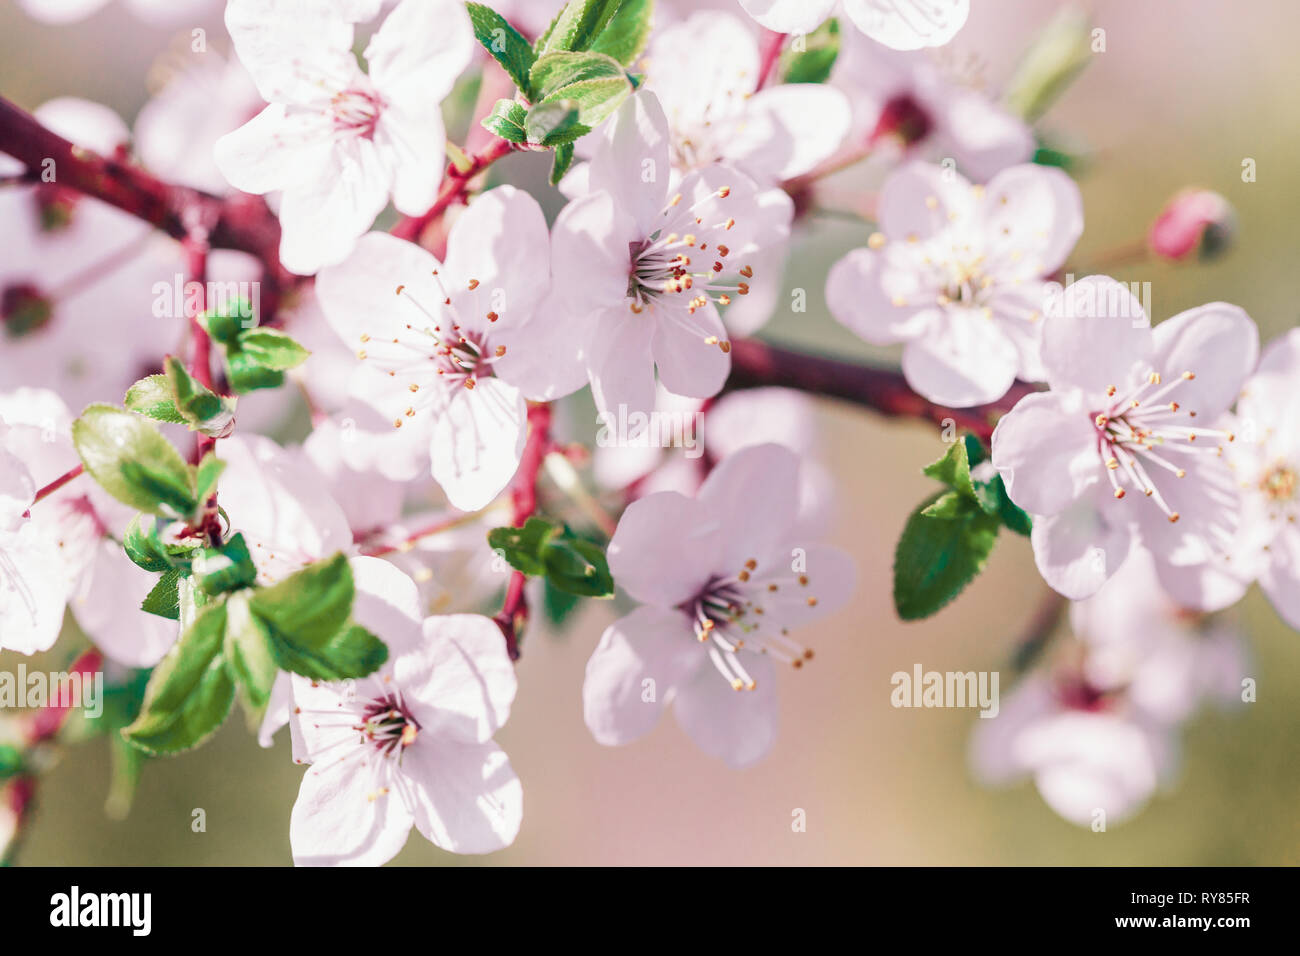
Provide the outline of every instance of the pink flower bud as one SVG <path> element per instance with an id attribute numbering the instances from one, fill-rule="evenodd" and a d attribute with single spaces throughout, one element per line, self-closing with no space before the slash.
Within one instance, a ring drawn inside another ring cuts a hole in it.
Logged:
<path id="1" fill-rule="evenodd" d="M 1235 213 L 1229 202 L 1217 193 L 1199 189 L 1188 189 L 1179 192 L 1167 204 L 1151 227 L 1148 236 L 1149 247 L 1160 257 L 1173 260 L 1185 259 L 1195 252 L 1202 260 L 1211 260 L 1227 250 L 1235 229 Z"/>

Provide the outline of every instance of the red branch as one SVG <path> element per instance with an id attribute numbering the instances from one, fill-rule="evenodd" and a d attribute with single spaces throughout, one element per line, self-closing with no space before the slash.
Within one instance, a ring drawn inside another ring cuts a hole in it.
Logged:
<path id="1" fill-rule="evenodd" d="M 34 495 L 33 504 L 42 500 L 55 492 L 85 472 L 83 464 L 78 465 L 56 478 L 38 490 Z"/>
<path id="2" fill-rule="evenodd" d="M 458 169 L 454 163 L 448 164 L 438 196 L 433 205 L 422 215 L 402 218 L 391 230 L 393 235 L 411 241 L 417 241 L 426 227 L 439 217 L 454 202 L 461 200 L 471 181 L 493 163 L 514 150 L 513 144 L 501 138 L 495 138 L 484 149 L 470 156 L 470 166 L 464 170 Z"/>
<path id="3" fill-rule="evenodd" d="M 521 527 L 537 510 L 537 481 L 545 457 L 552 447 L 550 436 L 551 412 L 549 404 L 530 405 L 528 412 L 529 433 L 519 467 L 511 486 L 514 527 Z M 518 636 L 527 618 L 528 610 L 524 587 L 527 577 L 517 569 L 511 575 L 502 609 L 494 619 L 502 631 L 512 660 L 517 660 L 519 656 Z"/>
<path id="4" fill-rule="evenodd" d="M 732 371 L 727 383 L 727 390 L 772 386 L 792 388 L 848 401 L 890 417 L 912 417 L 971 431 L 987 443 L 998 417 L 1011 409 L 1020 398 L 1034 390 L 1032 386 L 1017 381 L 1003 398 L 993 404 L 962 409 L 953 409 L 930 402 L 911 390 L 901 372 L 855 364 L 812 354 L 798 352 L 750 339 L 732 340 Z"/>

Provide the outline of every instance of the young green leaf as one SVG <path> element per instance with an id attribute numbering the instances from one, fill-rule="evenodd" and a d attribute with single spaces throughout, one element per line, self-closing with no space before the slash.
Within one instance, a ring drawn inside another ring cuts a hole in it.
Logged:
<path id="1" fill-rule="evenodd" d="M 374 672 L 387 658 L 387 648 L 380 640 L 361 627 L 348 623 L 355 592 L 352 574 L 345 555 L 339 553 L 332 558 L 314 563 L 274 585 L 256 590 L 249 603 L 251 614 L 265 628 L 278 667 L 310 678 L 328 681 L 362 677 Z"/>
<path id="2" fill-rule="evenodd" d="M 622 0 L 615 14 L 591 46 L 592 50 L 612 57 L 625 66 L 630 66 L 645 49 L 653 26 L 654 0 Z"/>
<path id="3" fill-rule="evenodd" d="M 570 143 L 591 130 L 579 122 L 579 106 L 574 102 L 563 100 L 538 103 L 528 111 L 525 123 L 527 138 L 530 143 L 545 146 L 554 146 Z"/>
<path id="4" fill-rule="evenodd" d="M 547 545 L 558 529 L 542 518 L 532 517 L 527 520 L 522 528 L 506 527 L 491 529 L 487 536 L 489 546 L 503 556 L 510 566 L 528 575 L 537 576 L 546 575 L 544 552 Z"/>
<path id="5" fill-rule="evenodd" d="M 948 517 L 929 516 L 925 512 L 947 493 L 939 492 L 928 499 L 909 517 L 896 548 L 894 566 L 894 601 L 897 612 L 903 620 L 916 620 L 934 614 L 952 600 L 983 567 L 996 539 L 1000 520 L 985 513 L 976 500 L 956 494 L 959 505 L 957 513 Z"/>
<path id="6" fill-rule="evenodd" d="M 199 463 L 196 470 L 196 500 L 201 503 L 205 502 L 216 490 L 219 478 L 226 466 L 225 462 L 217 458 L 213 452 L 209 451 L 204 456 Z"/>
<path id="7" fill-rule="evenodd" d="M 245 593 L 236 593 L 227 601 L 227 624 L 225 633 L 224 654 L 239 685 L 240 692 L 251 710 L 260 714 L 264 711 L 279 669 L 274 656 L 270 639 L 265 628 L 252 614 L 249 607 L 250 596 Z"/>
<path id="8" fill-rule="evenodd" d="M 548 544 L 544 552 L 544 559 L 547 581 L 562 591 L 581 596 L 592 597 L 608 597 L 613 595 L 615 585 L 603 550 L 593 542 L 576 538 L 564 538 Z"/>
<path id="9" fill-rule="evenodd" d="M 152 572 L 164 572 L 179 565 L 159 539 L 153 515 L 138 514 L 129 522 L 123 537 L 124 551 L 129 559 L 144 570 Z"/>
<path id="10" fill-rule="evenodd" d="M 95 404 L 88 407 L 72 426 L 73 440 L 86 471 L 113 497 L 141 511 L 157 514 L 187 515 L 193 511 L 195 503 L 191 472 L 177 450 L 147 421 L 138 415 L 109 405 Z"/>
<path id="11" fill-rule="evenodd" d="M 526 141 L 527 137 L 525 126 L 526 122 L 527 110 L 523 104 L 513 100 L 502 99 L 497 101 L 491 113 L 480 122 L 483 127 L 494 134 L 512 143 L 521 143 Z"/>
<path id="12" fill-rule="evenodd" d="M 555 51 L 576 51 L 589 49 L 617 11 L 621 0 L 570 0 L 534 45 L 534 52 L 539 55 Z"/>
<path id="13" fill-rule="evenodd" d="M 529 73 L 534 57 L 531 45 L 505 18 L 490 8 L 481 4 L 471 2 L 466 4 L 475 35 L 481 45 L 502 67 L 515 84 L 526 96 L 530 96 Z"/>
<path id="14" fill-rule="evenodd" d="M 253 356 L 238 349 L 233 349 L 227 352 L 227 363 L 230 383 L 233 390 L 238 393 L 243 394 L 254 390 L 279 387 L 284 381 L 284 375 L 282 371 L 268 368 L 260 364 Z"/>
<path id="15" fill-rule="evenodd" d="M 240 351 L 264 368 L 280 371 L 288 370 L 302 364 L 309 356 L 310 352 L 292 338 L 278 329 L 259 327 L 246 330 L 241 333 L 238 341 Z"/>
<path id="16" fill-rule="evenodd" d="M 553 152 L 553 162 L 549 180 L 551 185 L 558 185 L 564 177 L 572 163 L 575 151 L 573 143 L 568 143 L 556 147 Z"/>
<path id="17" fill-rule="evenodd" d="M 217 395 L 196 380 L 178 359 L 168 356 L 165 362 L 166 377 L 171 390 L 175 411 L 182 417 L 189 428 L 214 437 L 225 437 L 232 430 L 234 422 L 234 406 L 232 401 Z"/>
<path id="18" fill-rule="evenodd" d="M 196 747 L 214 733 L 225 719 L 233 702 L 235 687 L 222 652 L 227 616 L 224 604 L 215 604 L 204 609 L 154 670 L 149 682 L 140 714 L 122 733 L 127 741 L 149 754 L 174 754 Z"/>
<path id="19" fill-rule="evenodd" d="M 173 620 L 179 620 L 179 610 L 180 604 L 179 587 L 182 576 L 181 569 L 171 568 L 164 572 L 141 604 L 141 609 L 147 613 Z"/>
<path id="20" fill-rule="evenodd" d="M 251 321 L 252 310 L 250 305 L 240 298 L 229 304 L 230 308 L 218 311 L 214 310 L 205 313 L 200 320 L 213 340 L 227 346 L 234 344 L 239 335 Z"/>
<path id="21" fill-rule="evenodd" d="M 252 561 L 242 533 L 238 533 L 218 548 L 206 548 L 194 561 L 193 572 L 203 593 L 212 596 L 251 587 L 256 583 L 257 570 Z"/>
<path id="22" fill-rule="evenodd" d="M 971 478 L 967 447 L 964 441 L 952 443 L 943 457 L 923 469 L 924 474 L 947 485 L 965 497 L 978 499 Z"/>
<path id="23" fill-rule="evenodd" d="M 166 375 L 156 374 L 139 380 L 127 391 L 124 402 L 126 408 L 152 419 L 172 424 L 183 424 L 187 421 L 176 408 L 170 383 Z"/>

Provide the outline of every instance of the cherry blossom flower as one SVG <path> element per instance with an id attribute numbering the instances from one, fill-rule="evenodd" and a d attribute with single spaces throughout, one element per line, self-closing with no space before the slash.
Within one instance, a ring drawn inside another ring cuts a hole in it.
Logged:
<path id="1" fill-rule="evenodd" d="M 535 199 L 505 185 L 479 196 L 456 222 L 449 235 L 445 264 L 420 247 L 378 232 L 365 236 L 347 262 L 321 271 L 316 290 L 329 323 L 346 343 L 355 347 L 359 362 L 353 392 L 383 413 L 408 454 L 390 459 L 383 472 L 393 478 L 411 478 L 416 461 L 431 461 L 432 473 L 454 506 L 468 512 L 483 507 L 505 488 L 517 468 L 526 437 L 526 398 L 543 400 L 580 387 L 581 367 L 565 382 L 554 377 L 551 351 L 566 345 L 537 312 L 549 285 L 549 243 L 544 219 Z"/>
<path id="2" fill-rule="evenodd" d="M 759 48 L 754 32 L 738 18 L 724 12 L 702 11 L 657 32 L 647 52 L 646 86 L 658 96 L 670 126 L 670 156 L 674 168 L 685 173 L 721 161 L 740 169 L 761 183 L 770 184 L 807 172 L 834 152 L 848 131 L 851 114 L 847 98 L 838 90 L 822 84 L 780 84 L 754 92 L 759 72 Z"/>
<path id="3" fill-rule="evenodd" d="M 555 297 L 549 309 L 559 342 L 571 343 L 571 349 L 557 356 L 553 373 L 571 387 L 570 374 L 585 367 L 599 410 L 617 414 L 620 407 L 648 413 L 654 405 L 655 369 L 666 389 L 683 396 L 705 399 L 720 390 L 730 369 L 730 344 L 717 307 L 747 293 L 755 269 L 749 257 L 767 245 L 784 244 L 793 210 L 788 197 L 771 203 L 748 176 L 718 163 L 689 174 L 675 187 L 670 186 L 669 127 L 661 105 L 651 92 L 630 96 L 611 120 L 608 140 L 589 165 L 587 184 L 591 192 L 566 206 L 553 226 L 552 245 Z"/>
<path id="4" fill-rule="evenodd" d="M 1031 127 L 1003 106 L 976 78 L 958 76 L 956 70 L 938 61 L 927 51 L 901 52 L 888 49 L 850 32 L 841 35 L 841 48 L 832 76 L 832 83 L 847 94 L 853 109 L 853 129 L 848 140 L 871 145 L 874 158 L 894 159 L 900 154 L 908 158 L 955 161 L 958 172 L 984 183 L 1005 168 L 1032 161 L 1037 145 Z"/>
<path id="5" fill-rule="evenodd" d="M 129 561 L 119 542 L 134 513 L 87 479 L 59 488 L 36 505 L 26 502 L 31 514 L 16 531 L 3 532 L 4 522 L 0 516 L 0 570 L 6 580 L 0 586 L 0 615 L 5 647 L 29 654 L 48 649 L 58 636 L 67 606 L 84 632 L 113 660 L 132 667 L 153 666 L 177 638 L 176 622 L 142 612 L 139 606 L 158 579 Z M 8 457 L 22 462 L 17 485 L 20 491 L 35 481 L 38 488 L 70 470 L 79 462 L 70 437 L 71 416 L 57 395 L 46 390 L 21 389 L 0 396 L 0 417 L 8 426 L 1 441 Z"/>
<path id="6" fill-rule="evenodd" d="M 473 615 L 420 618 L 416 585 L 393 566 L 374 558 L 353 558 L 351 564 L 357 588 L 353 617 L 387 643 L 390 658 L 375 674 L 354 682 L 320 683 L 293 676 L 292 726 L 303 760 L 312 764 L 304 777 L 291 818 L 289 838 L 297 865 L 378 865 L 392 859 L 405 843 L 412 825 L 437 846 L 456 853 L 488 853 L 511 844 L 522 820 L 522 789 L 505 753 L 491 739 L 505 722 L 516 691 L 515 673 L 498 627 L 489 618 Z"/>
<path id="7" fill-rule="evenodd" d="M 609 548 L 610 568 L 621 587 L 643 605 L 608 628 L 588 663 L 583 692 L 585 721 L 598 742 L 608 745 L 626 744 L 650 731 L 670 699 L 678 722 L 702 750 L 734 767 L 748 766 L 766 755 L 776 736 L 775 661 L 799 667 L 813 655 L 792 633 L 844 605 L 853 590 L 853 561 L 833 547 L 806 544 L 794 533 L 798 504 L 798 458 L 787 449 L 767 443 L 743 449 L 722 461 L 693 498 L 666 491 L 637 500 L 624 512 Z"/>
<path id="8" fill-rule="evenodd" d="M 1205 570 L 1227 593 L 1227 602 L 1255 578 L 1280 615 L 1293 627 L 1300 629 L 1300 387 L 1300 330 L 1293 329 L 1270 344 L 1264 351 L 1256 373 L 1245 385 L 1238 401 L 1236 418 L 1228 425 L 1240 436 L 1225 453 L 1241 492 L 1243 512 L 1239 536 L 1226 560 Z"/>
<path id="9" fill-rule="evenodd" d="M 404 0 L 386 18 L 365 49 L 368 70 L 363 72 L 351 50 L 353 31 L 350 20 L 374 14 L 378 3 L 329 4 L 319 0 L 285 3 L 280 0 L 230 0 L 225 18 L 239 56 L 269 105 L 245 126 L 217 140 L 215 157 L 218 167 L 234 187 L 259 194 L 280 190 L 281 260 L 290 271 L 306 274 L 342 260 L 391 198 L 400 213 L 421 214 L 433 203 L 442 175 L 445 141 L 440 102 L 470 59 L 474 39 L 463 5 L 447 0 Z"/>
<path id="10" fill-rule="evenodd" d="M 1240 636 L 1231 628 L 1183 610 L 1161 590 L 1153 558 L 1141 550 L 1091 598 L 1071 605 L 1070 618 L 1078 653 L 1066 653 L 1066 662 L 1030 676 L 1005 699 L 996 718 L 979 721 L 971 742 L 971 758 L 977 777 L 987 785 L 1004 785 L 1031 775 L 1042 797 L 1057 814 L 1077 825 L 1121 822 L 1134 816 L 1176 769 L 1177 746 L 1176 729 L 1205 702 L 1237 704 L 1246 663 Z"/>
<path id="11" fill-rule="evenodd" d="M 1081 199 L 1073 181 L 1061 171 L 1029 164 L 1006 169 L 985 186 L 973 186 L 959 175 L 929 164 L 911 163 L 892 174 L 882 188 L 878 212 L 880 232 L 873 234 L 866 247 L 851 252 L 832 267 L 826 285 L 827 302 L 835 318 L 872 344 L 906 343 L 901 363 L 909 386 L 931 401 L 954 407 L 990 403 L 1005 394 L 1018 375 L 1030 382 L 1044 378 L 1038 354 L 1043 324 L 1041 318 L 1047 287 L 1041 279 L 1060 267 L 1082 231 Z"/>
<path id="12" fill-rule="evenodd" d="M 965 23 L 969 13 L 969 0 L 843 0 L 842 9 L 852 23 L 870 38 L 893 49 L 904 50 L 941 46 L 951 40 Z M 808 33 L 829 17 L 836 10 L 837 0 L 740 0 L 741 6 L 763 27 L 781 33 Z"/>
<path id="13" fill-rule="evenodd" d="M 1162 584 L 1188 606 L 1209 610 L 1221 605 L 1218 593 L 1202 572 L 1209 559 L 1230 549 L 1238 524 L 1238 494 L 1220 451 L 1235 438 L 1218 423 L 1256 363 L 1259 337 L 1254 323 L 1239 307 L 1217 302 L 1181 313 L 1152 329 L 1143 309 L 1127 288 L 1107 277 L 1093 276 L 1072 284 L 1048 308 L 1041 354 L 1050 390 L 1025 397 L 996 425 L 991 456 L 1013 501 L 1034 516 L 1032 543 L 1038 568 L 1052 588 L 1076 600 L 1090 595 L 1122 567 L 1131 550 L 1139 546 L 1153 553 Z"/>

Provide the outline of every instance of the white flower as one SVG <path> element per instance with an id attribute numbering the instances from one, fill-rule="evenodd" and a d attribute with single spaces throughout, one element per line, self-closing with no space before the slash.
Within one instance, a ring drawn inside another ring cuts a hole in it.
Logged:
<path id="1" fill-rule="evenodd" d="M 853 24 L 872 39 L 894 49 L 905 50 L 944 45 L 952 39 L 965 23 L 969 13 L 969 0 L 843 0 L 843 10 Z M 828 18 L 835 9 L 838 0 L 740 0 L 741 5 L 755 20 L 768 29 L 782 33 L 808 33 Z"/>
<path id="2" fill-rule="evenodd" d="M 538 312 L 549 285 L 549 244 L 545 221 L 536 200 L 511 186 L 503 186 L 480 195 L 457 220 L 449 234 L 446 261 L 441 263 L 419 246 L 379 232 L 366 235 L 345 263 L 321 271 L 316 292 L 329 323 L 362 362 L 355 375 L 353 393 L 383 413 L 409 453 L 391 457 L 381 468 L 390 478 L 411 478 L 416 461 L 425 460 L 453 506 L 469 512 L 485 506 L 506 487 L 517 468 L 526 438 L 526 398 L 547 399 L 575 390 L 581 383 L 557 371 L 550 352 L 566 346 L 549 317 Z"/>
<path id="3" fill-rule="evenodd" d="M 415 584 L 393 566 L 374 558 L 353 558 L 351 564 L 357 588 L 353 617 L 388 645 L 389 660 L 370 677 L 339 684 L 320 683 L 294 676 L 292 724 L 300 758 L 312 764 L 303 780 L 290 822 L 290 840 L 297 865 L 379 865 L 391 859 L 404 845 L 412 824 L 435 845 L 457 853 L 487 853 L 511 844 L 522 819 L 522 789 L 506 755 L 491 739 L 507 718 L 517 682 L 500 630 L 490 619 L 470 614 L 420 619 Z"/>
<path id="4" fill-rule="evenodd" d="M 469 61 L 474 40 L 464 6 L 449 0 L 404 0 L 389 14 L 364 51 L 369 70 L 363 72 L 352 52 L 353 28 L 348 19 L 372 12 L 377 3 L 330 4 L 319 0 L 231 0 L 225 18 L 240 58 L 270 105 L 251 121 L 216 142 L 216 161 L 223 174 L 236 188 L 258 194 L 281 190 L 282 262 L 291 271 L 306 274 L 343 259 L 391 197 L 399 212 L 422 214 L 435 200 L 443 169 L 445 138 L 440 103 Z"/>
<path id="5" fill-rule="evenodd" d="M 172 25 L 189 22 L 204 15 L 208 9 L 217 7 L 215 0 L 127 0 L 126 5 L 136 17 L 149 23 L 161 25 Z M 47 23 L 66 24 L 86 18 L 108 4 L 109 0 L 18 0 L 20 6 L 33 18 Z"/>

